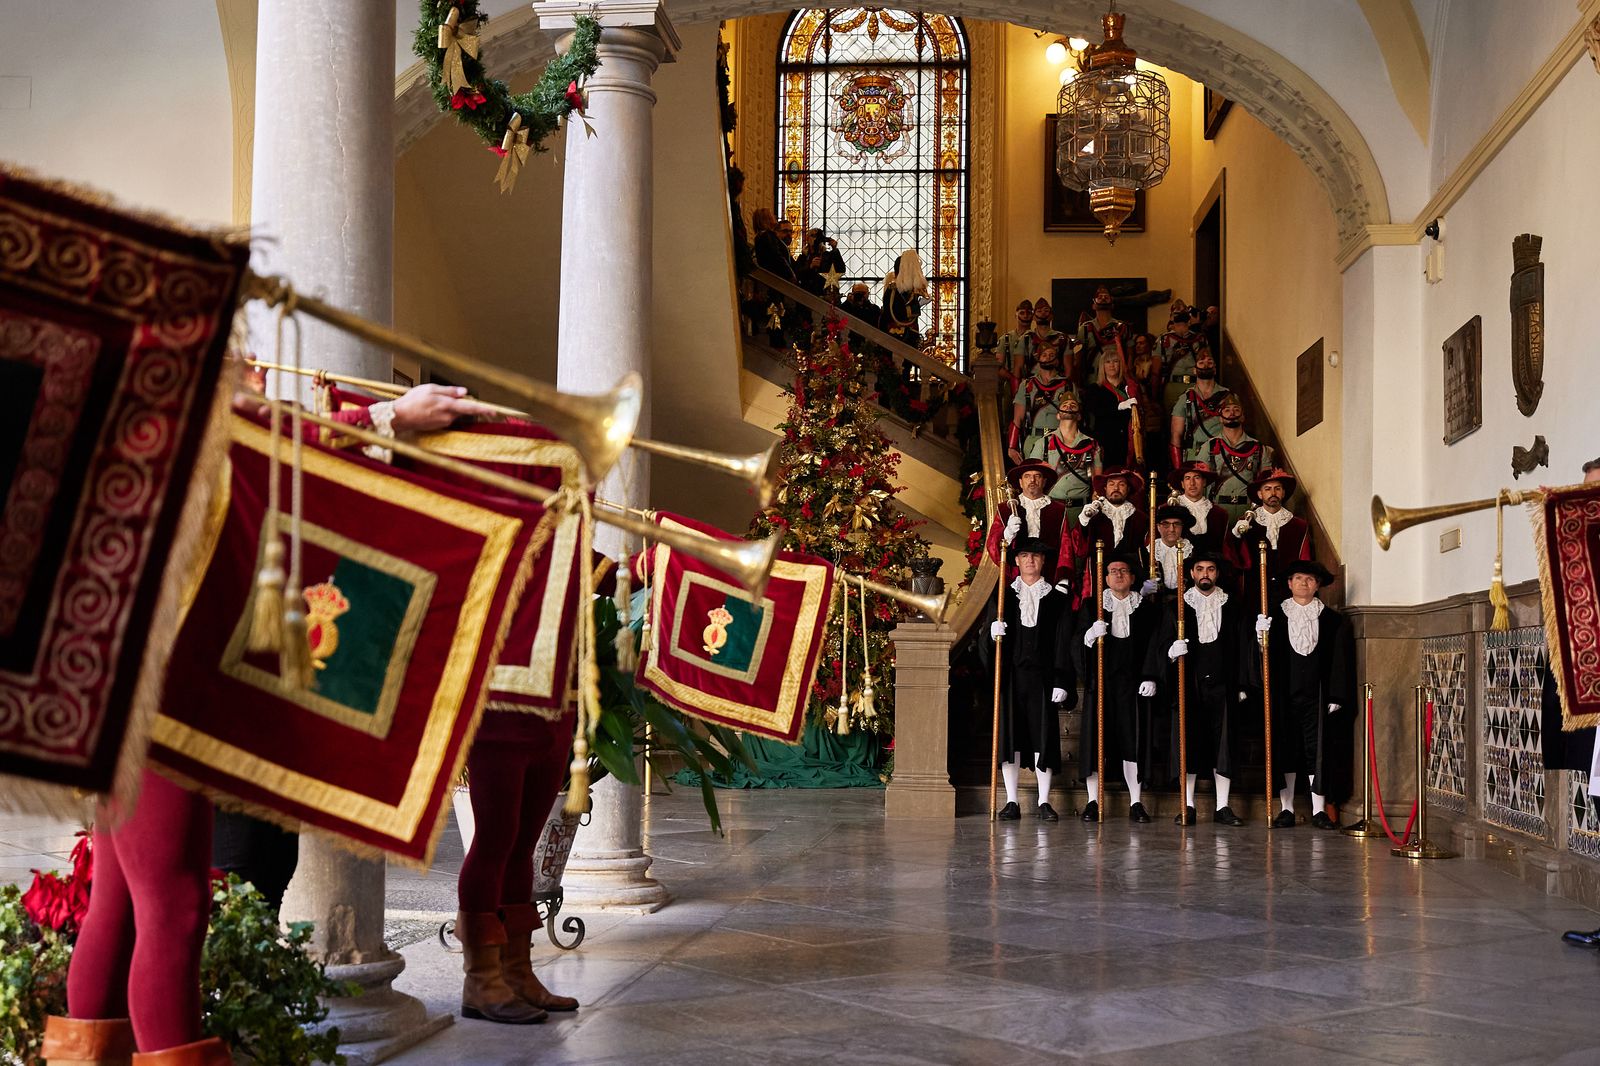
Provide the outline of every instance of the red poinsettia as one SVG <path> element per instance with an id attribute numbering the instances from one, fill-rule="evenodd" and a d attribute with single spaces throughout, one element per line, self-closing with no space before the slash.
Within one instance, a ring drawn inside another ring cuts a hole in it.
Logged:
<path id="1" fill-rule="evenodd" d="M 466 86 L 456 91 L 452 96 L 450 102 L 453 110 L 463 110 L 474 111 L 480 106 L 487 102 L 487 97 L 473 86 Z"/>
<path id="2" fill-rule="evenodd" d="M 493 144 L 486 146 L 486 148 L 498 157 L 504 158 L 508 153 L 507 150 L 503 148 L 498 144 Z"/>
<path id="3" fill-rule="evenodd" d="M 575 80 L 570 82 L 564 93 L 565 98 L 570 107 L 581 114 L 586 106 L 583 94 Z"/>
<path id="4" fill-rule="evenodd" d="M 33 870 L 34 880 L 22 896 L 21 901 L 28 916 L 36 925 L 71 936 L 80 928 L 88 909 L 92 874 L 92 854 L 88 833 L 80 832 L 78 842 L 71 853 L 72 870 L 64 877 L 56 873 Z"/>

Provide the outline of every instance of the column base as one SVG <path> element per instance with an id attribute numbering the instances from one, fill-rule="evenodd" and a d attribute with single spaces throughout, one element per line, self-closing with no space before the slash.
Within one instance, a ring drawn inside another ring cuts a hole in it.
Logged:
<path id="1" fill-rule="evenodd" d="M 647 874 L 652 860 L 640 850 L 573 854 L 563 874 L 564 908 L 576 910 L 610 910 L 644 914 L 656 912 L 670 901 L 671 895 L 665 887 Z"/>
<path id="2" fill-rule="evenodd" d="M 397 954 L 374 962 L 328 966 L 326 973 L 331 980 L 355 982 L 362 992 L 355 997 L 327 999 L 329 1015 L 317 1028 L 321 1030 L 337 1027 L 340 1033 L 339 1053 L 345 1057 L 349 1066 L 372 1066 L 416 1045 L 451 1025 L 454 1019 L 448 1014 L 430 1016 L 422 1001 L 392 988 L 392 982 L 405 968 L 405 960 Z"/>
<path id="3" fill-rule="evenodd" d="M 910 774 L 896 773 L 888 785 L 885 798 L 885 818 L 930 818 L 953 819 L 956 813 L 956 794 L 947 774 Z"/>

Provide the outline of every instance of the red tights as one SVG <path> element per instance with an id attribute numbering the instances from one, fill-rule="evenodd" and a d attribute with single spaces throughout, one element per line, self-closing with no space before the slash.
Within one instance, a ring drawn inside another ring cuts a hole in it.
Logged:
<path id="1" fill-rule="evenodd" d="M 527 713 L 488 711 L 467 762 L 475 829 L 473 842 L 464 859 L 457 884 L 460 909 L 468 913 L 493 913 L 505 904 L 529 904 L 533 890 L 533 854 L 555 798 L 565 779 L 575 718 L 569 714 L 554 722 Z"/>
<path id="2" fill-rule="evenodd" d="M 203 798 L 146 769 L 133 814 L 114 831 L 96 826 L 93 835 L 93 878 L 89 909 L 73 952 L 67 982 L 69 1015 L 82 1019 L 130 1018 L 139 1050 L 157 1051 L 201 1040 L 200 961 L 209 918 L 212 806 Z"/>

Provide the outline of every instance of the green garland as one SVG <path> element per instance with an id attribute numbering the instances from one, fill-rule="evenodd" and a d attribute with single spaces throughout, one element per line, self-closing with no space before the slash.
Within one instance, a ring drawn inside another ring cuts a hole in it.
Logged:
<path id="1" fill-rule="evenodd" d="M 582 106 L 581 86 L 598 68 L 597 46 L 600 34 L 600 24 L 592 17 L 579 15 L 569 50 L 549 60 L 532 91 L 513 95 L 506 83 L 491 77 L 479 59 L 463 51 L 462 64 L 469 86 L 453 92 L 445 80 L 445 50 L 438 46 L 439 29 L 453 11 L 459 11 L 459 26 L 481 33 L 488 19 L 479 13 L 479 0 L 420 0 L 420 18 L 413 42 L 413 52 L 426 63 L 429 84 L 437 106 L 473 130 L 497 153 L 514 114 L 521 117 L 521 127 L 528 131 L 528 145 L 535 151 L 545 151 L 543 141 L 559 129 L 562 120 Z"/>

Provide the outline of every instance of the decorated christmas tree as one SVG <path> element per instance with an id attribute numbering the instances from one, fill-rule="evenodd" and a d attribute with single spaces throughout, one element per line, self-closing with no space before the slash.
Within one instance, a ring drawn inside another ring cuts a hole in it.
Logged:
<path id="1" fill-rule="evenodd" d="M 899 458 L 875 423 L 881 412 L 868 401 L 874 392 L 866 364 L 852 353 L 844 323 L 834 318 L 817 334 L 809 348 L 800 350 L 778 459 L 782 475 L 774 505 L 755 519 L 752 531 L 763 536 L 780 527 L 788 531 L 788 548 L 809 552 L 834 562 L 844 572 L 887 584 L 905 585 L 911 576 L 910 563 L 928 556 L 928 544 L 916 532 L 917 523 L 895 509 L 893 499 L 901 489 L 894 481 Z M 848 616 L 841 618 L 841 599 L 836 593 L 820 663 L 811 696 L 809 730 L 859 738 L 843 747 L 875 755 L 893 736 L 893 646 L 888 635 L 901 617 L 901 607 L 884 597 L 866 594 L 865 658 L 871 672 L 864 670 L 862 606 L 858 586 L 851 585 Z M 846 689 L 847 725 L 841 732 L 838 722 L 841 686 Z M 847 632 L 848 658 L 841 666 L 841 624 Z"/>

